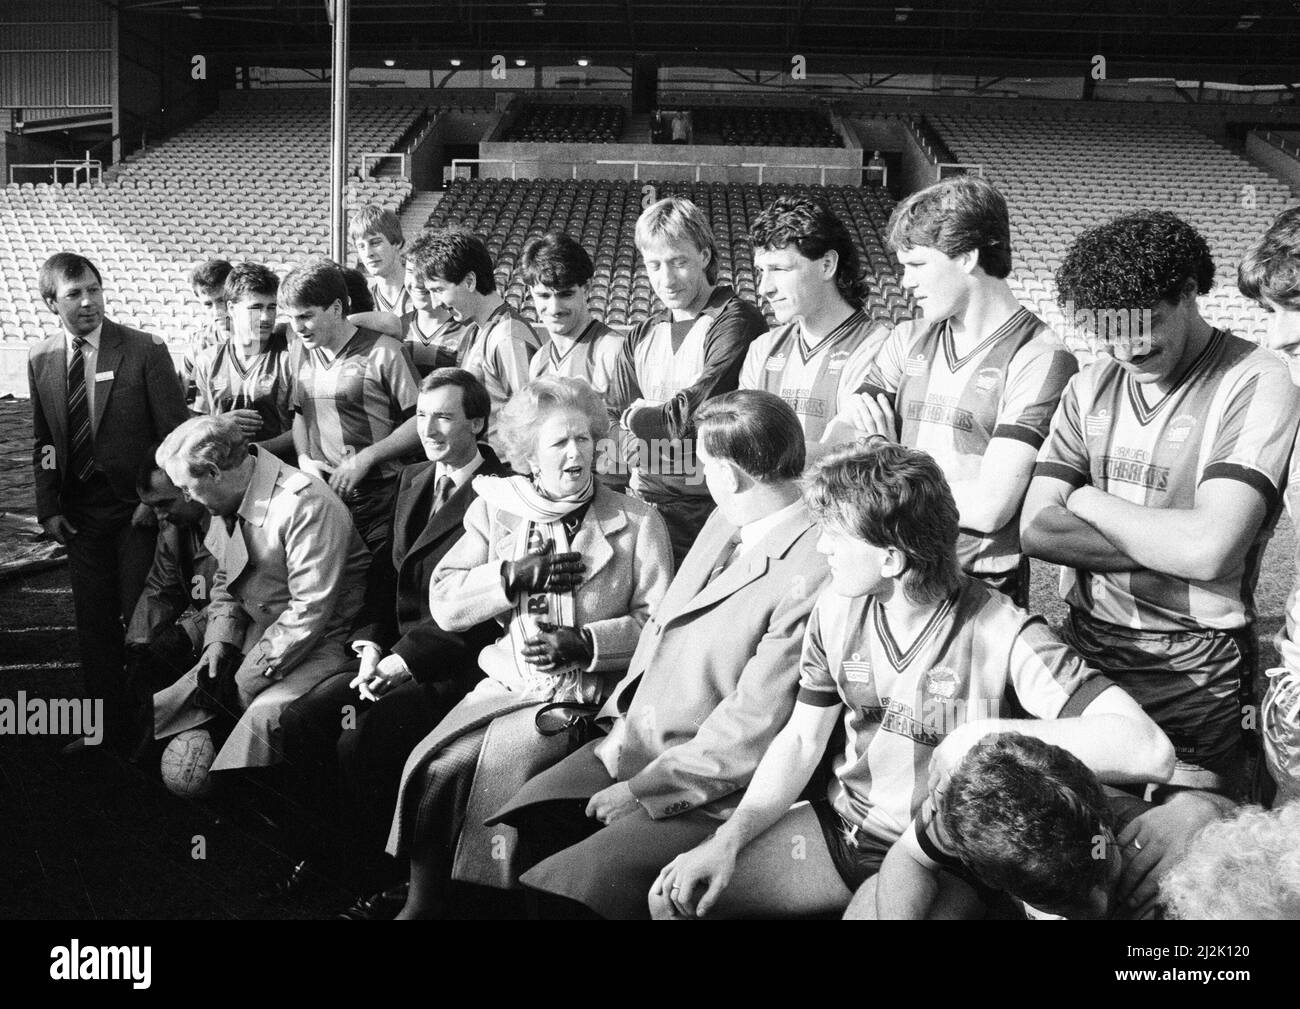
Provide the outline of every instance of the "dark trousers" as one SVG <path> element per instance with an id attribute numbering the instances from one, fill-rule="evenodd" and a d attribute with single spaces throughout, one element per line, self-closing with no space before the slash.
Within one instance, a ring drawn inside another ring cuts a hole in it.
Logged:
<path id="1" fill-rule="evenodd" d="M 312 857 L 342 866 L 359 866 L 364 877 L 358 883 L 382 885 L 387 871 L 383 851 L 396 803 L 403 768 L 408 755 L 466 693 L 469 685 L 463 677 L 420 683 L 406 680 L 375 702 L 364 701 L 349 684 L 356 672 L 355 666 L 324 681 L 285 708 L 280 721 L 285 760 L 285 786 L 296 808 L 288 818 L 288 840 L 295 857 Z"/>
<path id="2" fill-rule="evenodd" d="M 996 574 L 986 574 L 967 571 L 966 574 L 983 582 L 991 588 L 1008 596 L 1017 606 L 1027 610 L 1029 605 L 1029 593 L 1031 585 L 1031 574 L 1028 556 L 1022 556 L 1019 565 L 1010 571 Z"/>
<path id="3" fill-rule="evenodd" d="M 135 503 L 117 501 L 103 476 L 96 474 L 89 483 L 75 488 L 65 504 L 65 516 L 78 531 L 67 543 L 70 576 L 86 698 L 103 698 L 107 741 L 118 749 L 129 748 L 134 713 L 126 684 L 125 659 L 125 632 L 152 565 L 156 539 L 156 528 L 137 528 L 130 525 Z"/>

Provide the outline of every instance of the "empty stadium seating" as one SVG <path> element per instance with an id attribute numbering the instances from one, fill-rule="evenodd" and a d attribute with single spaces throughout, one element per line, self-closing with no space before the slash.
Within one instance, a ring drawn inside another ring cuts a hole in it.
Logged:
<path id="1" fill-rule="evenodd" d="M 696 143 L 719 143 L 727 145 L 793 147 L 843 147 L 843 142 L 825 113 L 810 108 L 717 107 L 702 107 L 691 110 Z"/>
<path id="2" fill-rule="evenodd" d="M 504 296 L 529 319 L 534 319 L 532 305 L 514 269 L 527 242 L 549 230 L 562 228 L 577 238 L 592 255 L 597 270 L 591 288 L 592 311 L 610 325 L 623 326 L 642 321 L 653 308 L 654 298 L 634 244 L 634 226 L 642 208 L 644 181 L 482 180 L 455 182 L 429 219 L 431 227 L 462 223 L 483 236 L 497 265 L 497 279 Z M 912 316 L 912 305 L 898 284 L 893 257 L 886 253 L 882 237 L 893 204 L 880 189 L 815 186 L 653 182 L 658 196 L 679 195 L 692 199 L 708 214 L 719 245 L 720 280 L 733 285 L 742 296 L 757 303 L 752 250 L 747 237 L 748 224 L 768 202 L 785 193 L 814 192 L 824 196 L 838 215 L 850 223 L 850 228 L 872 286 L 867 311 L 878 320 L 893 322 Z"/>
<path id="3" fill-rule="evenodd" d="M 1077 353 L 1083 350 L 1056 303 L 1055 271 L 1071 241 L 1087 228 L 1134 209 L 1163 209 L 1175 212 L 1205 235 L 1218 268 L 1214 290 L 1201 301 L 1205 318 L 1248 338 L 1259 339 L 1265 330 L 1265 314 L 1236 291 L 1236 268 L 1247 247 L 1294 198 L 1287 186 L 1253 163 L 1186 125 L 1010 116 L 931 117 L 931 122 L 960 161 L 983 164 L 986 177 L 1006 195 L 1011 211 L 1015 263 L 1009 279 L 1018 296 L 1070 340 Z"/>
<path id="4" fill-rule="evenodd" d="M 40 301 L 35 282 L 41 262 L 56 251 L 76 250 L 90 257 L 103 269 L 109 315 L 178 342 L 197 318 L 198 308 L 187 286 L 188 270 L 208 257 L 261 261 L 282 272 L 308 255 L 328 253 L 329 115 L 323 102 L 311 107 L 293 106 L 277 111 L 220 111 L 111 173 L 110 181 L 94 185 L 10 185 L 0 189 L 0 331 L 7 340 L 32 340 L 57 327 L 57 320 Z M 359 106 L 350 115 L 350 205 L 377 202 L 398 209 L 411 194 L 410 182 L 397 176 L 359 176 L 362 153 L 390 150 L 421 110 L 411 107 L 393 109 Z"/>
<path id="5" fill-rule="evenodd" d="M 511 142 L 562 143 L 616 143 L 622 135 L 626 112 L 618 105 L 557 105 L 534 103 L 525 103 L 512 125 L 501 139 Z"/>

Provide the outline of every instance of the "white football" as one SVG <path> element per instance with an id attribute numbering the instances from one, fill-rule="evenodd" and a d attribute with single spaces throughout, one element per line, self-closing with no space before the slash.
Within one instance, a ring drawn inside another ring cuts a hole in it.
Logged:
<path id="1" fill-rule="evenodd" d="M 174 794 L 188 798 L 205 796 L 212 791 L 213 784 L 209 771 L 215 757 L 215 748 L 209 733 L 204 727 L 181 732 L 168 743 L 162 754 L 160 764 L 161 777 L 166 788 Z"/>

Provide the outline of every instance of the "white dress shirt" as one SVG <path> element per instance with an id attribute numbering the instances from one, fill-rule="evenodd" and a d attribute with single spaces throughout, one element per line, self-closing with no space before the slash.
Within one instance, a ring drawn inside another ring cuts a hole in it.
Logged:
<path id="1" fill-rule="evenodd" d="M 762 518 L 746 524 L 740 528 L 740 545 L 735 555 L 737 558 L 748 554 L 766 535 L 783 522 L 794 515 L 803 505 L 802 498 L 797 498 L 794 502 L 781 509 Z"/>
<path id="2" fill-rule="evenodd" d="M 450 476 L 457 491 L 473 477 L 474 473 L 480 468 L 484 461 L 482 454 L 476 447 L 473 458 L 466 464 L 456 469 L 448 469 L 444 463 L 440 461 L 435 464 L 435 484 L 444 476 Z"/>

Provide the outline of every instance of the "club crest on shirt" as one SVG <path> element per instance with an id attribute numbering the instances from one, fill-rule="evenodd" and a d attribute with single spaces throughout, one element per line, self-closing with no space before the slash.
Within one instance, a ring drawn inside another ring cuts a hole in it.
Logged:
<path id="1" fill-rule="evenodd" d="M 827 373 L 834 373 L 842 371 L 852 353 L 848 351 L 842 351 L 831 354 L 828 359 L 826 369 Z"/>
<path id="2" fill-rule="evenodd" d="M 769 357 L 764 367 L 767 371 L 778 372 L 784 368 L 787 358 L 787 354 L 777 354 Z"/>
<path id="3" fill-rule="evenodd" d="M 956 694 L 959 684 L 959 678 L 954 670 L 942 665 L 934 667 L 928 672 L 924 690 L 928 695 L 950 701 Z"/>
<path id="4" fill-rule="evenodd" d="M 1197 424 L 1197 418 L 1189 414 L 1183 414 L 1174 418 L 1167 427 L 1164 434 L 1165 441 L 1171 444 L 1184 444 Z"/>
<path id="5" fill-rule="evenodd" d="M 907 358 L 905 362 L 905 373 L 909 376 L 917 377 L 925 374 L 928 364 L 928 358 L 922 353 Z"/>
<path id="6" fill-rule="evenodd" d="M 995 392 L 1001 383 L 1001 371 L 996 368 L 983 368 L 975 376 L 974 385 L 977 391 L 986 395 Z"/>
<path id="7" fill-rule="evenodd" d="M 1111 429 L 1111 415 L 1109 410 L 1103 408 L 1093 413 L 1089 413 L 1085 418 L 1085 429 L 1087 437 L 1100 437 Z"/>
<path id="8" fill-rule="evenodd" d="M 841 660 L 841 670 L 845 679 L 851 682 L 862 683 L 872 682 L 873 678 L 870 660 L 863 659 L 860 653 L 854 652 L 849 659 Z"/>

